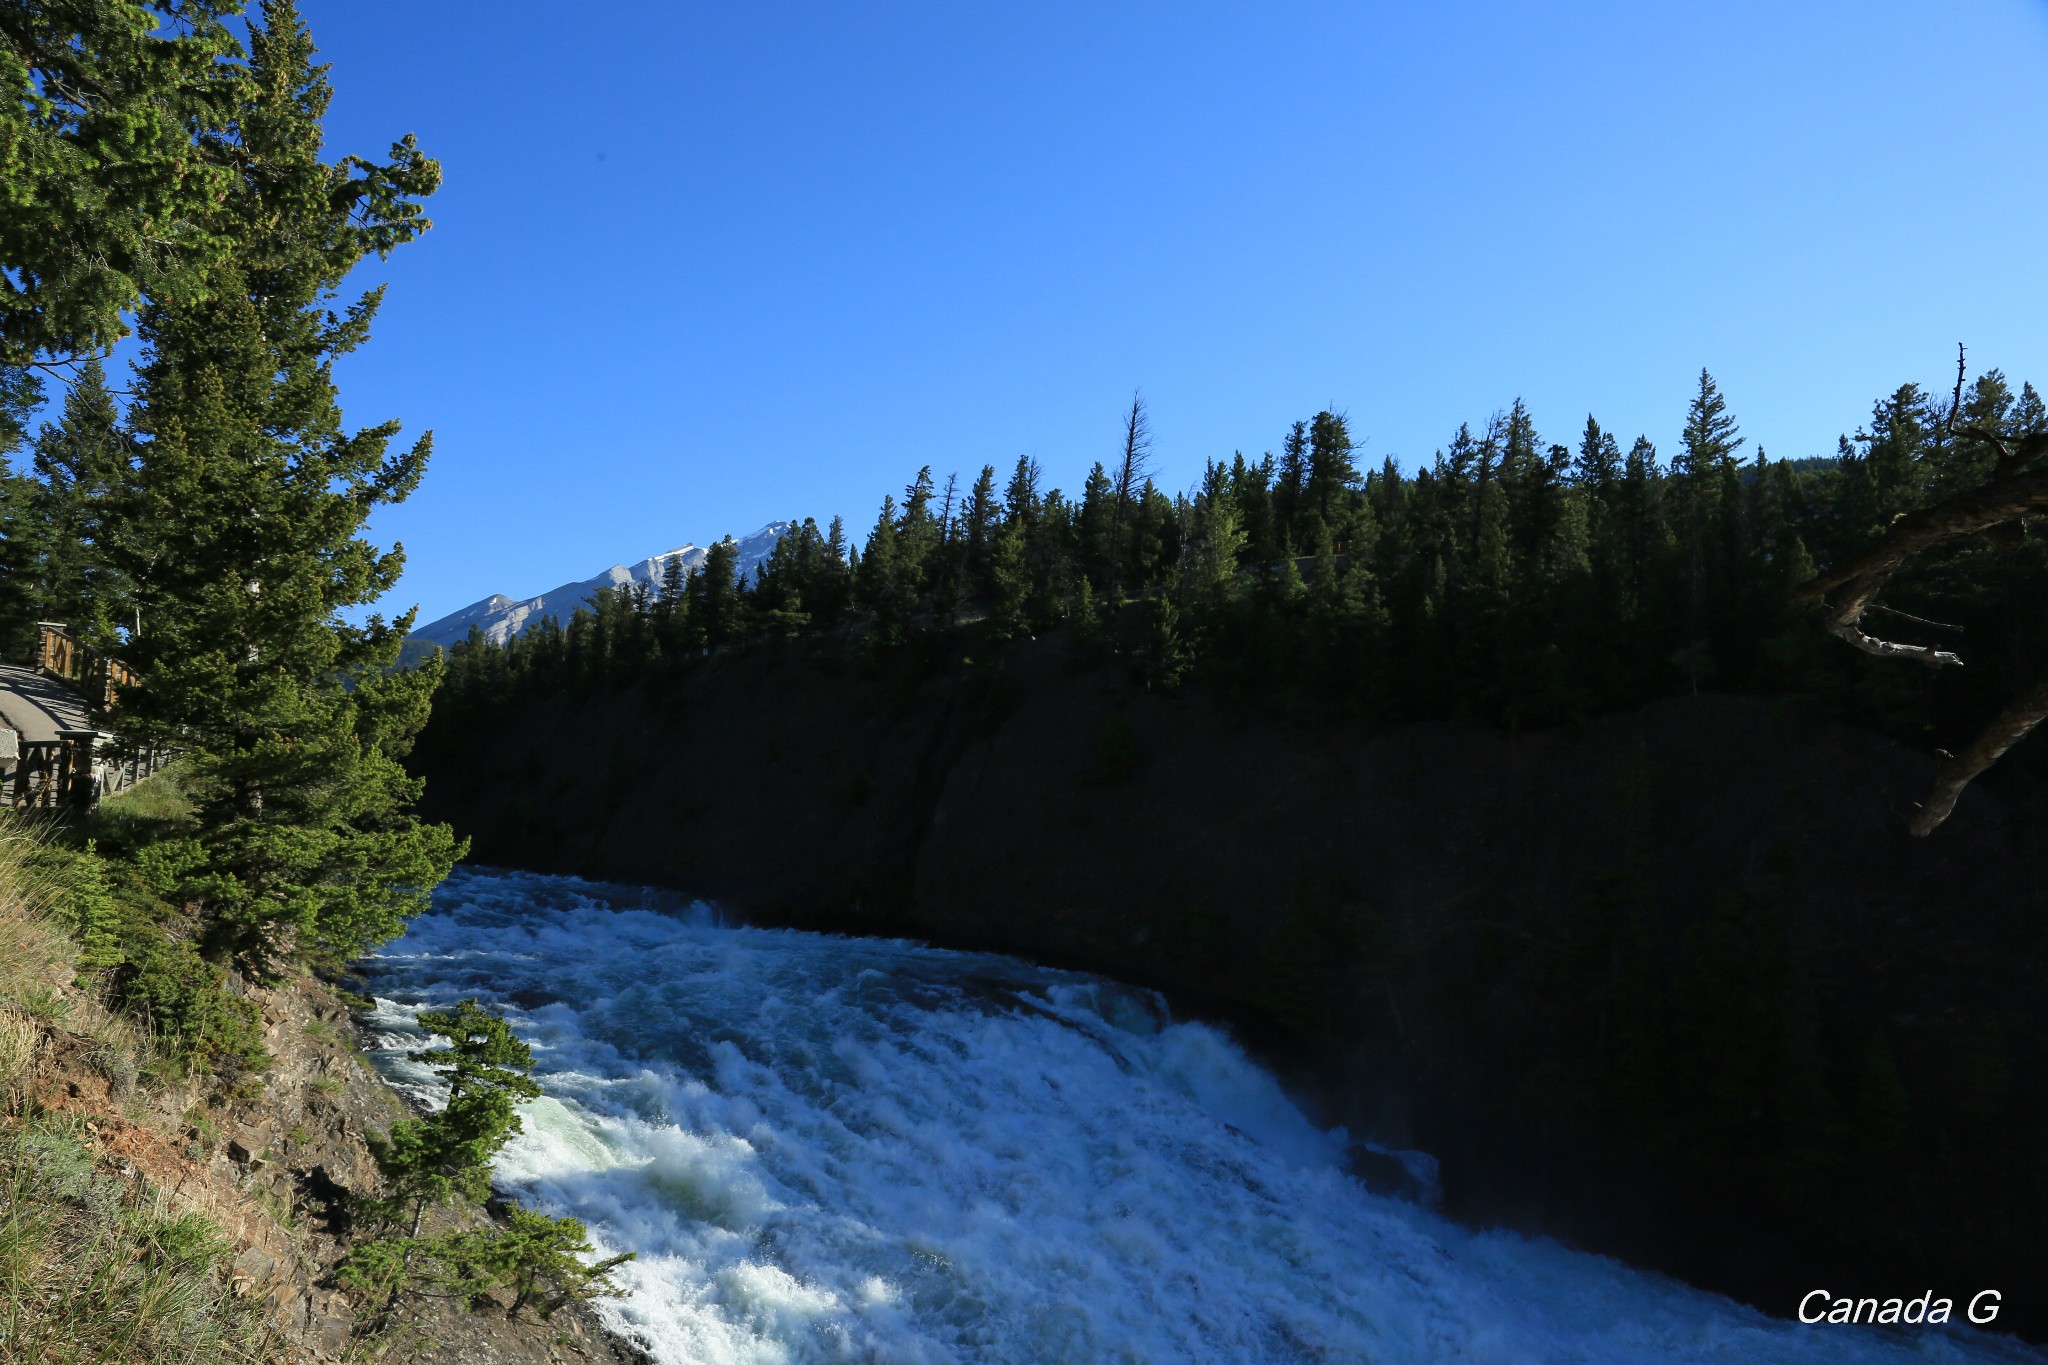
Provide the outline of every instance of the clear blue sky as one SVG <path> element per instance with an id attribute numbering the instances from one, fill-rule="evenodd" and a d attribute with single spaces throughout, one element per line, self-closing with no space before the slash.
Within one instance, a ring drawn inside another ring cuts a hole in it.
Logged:
<path id="1" fill-rule="evenodd" d="M 964 475 L 1030 453 L 1069 491 L 1115 444 L 1119 409 L 1142 387 L 1153 413 L 1162 483 L 1185 488 L 1208 458 L 1275 448 L 1288 422 L 1328 405 L 1348 412 L 1370 459 L 1426 460 L 1456 426 L 1526 398 L 1546 437 L 1572 440 L 1590 410 L 1626 440 L 1645 432 L 1669 455 L 1699 368 L 1716 373 L 1746 434 L 1780 457 L 1825 453 L 1900 381 L 1946 386 L 1956 341 L 2015 379 L 2048 380 L 2048 4 L 2042 0 L 1636 3 L 541 4 L 454 0 L 302 0 L 337 85 L 329 148 L 374 152 L 411 130 L 447 169 L 432 233 L 376 270 L 393 283 L 378 336 L 341 370 L 350 420 L 434 428 L 438 454 L 421 493 L 374 524 L 411 557 L 399 598 L 431 619 L 493 591 L 528 595 L 630 558 L 790 516 L 843 514 L 858 535 L 921 464 Z"/>

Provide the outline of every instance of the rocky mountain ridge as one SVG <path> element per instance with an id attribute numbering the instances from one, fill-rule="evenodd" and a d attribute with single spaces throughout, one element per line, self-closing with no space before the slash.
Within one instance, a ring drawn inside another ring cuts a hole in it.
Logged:
<path id="1" fill-rule="evenodd" d="M 480 629 L 488 639 L 501 644 L 551 616 L 562 624 L 579 608 L 588 605 L 598 592 L 607 588 L 628 588 L 641 583 L 658 589 L 671 561 L 678 561 L 685 574 L 702 568 L 709 547 L 687 543 L 630 564 L 616 564 L 589 579 L 564 584 L 533 597 L 514 599 L 498 592 L 414 630 L 408 643 L 450 647 L 467 636 L 472 627 Z M 737 572 L 743 577 L 751 575 L 772 551 L 791 523 L 775 520 L 737 542 Z"/>

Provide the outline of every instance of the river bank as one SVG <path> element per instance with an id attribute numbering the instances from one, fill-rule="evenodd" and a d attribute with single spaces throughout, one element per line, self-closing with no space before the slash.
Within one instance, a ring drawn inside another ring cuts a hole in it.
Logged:
<path id="1" fill-rule="evenodd" d="M 1902 746 L 1831 722 L 1809 705 L 1753 698 L 1689 697 L 1562 731 L 1519 736 L 1449 724 L 1382 729 L 1303 726 L 1201 694 L 1149 695 L 1109 671 L 1074 671 L 1055 642 L 1037 642 L 975 665 L 872 670 L 827 649 L 762 647 L 717 658 L 669 683 L 530 703 L 486 717 L 435 716 L 413 760 L 428 782 L 427 811 L 475 840 L 478 862 L 664 886 L 715 899 L 755 923 L 922 937 L 940 945 L 999 950 L 1162 988 L 1186 1008 L 1227 1021 L 1305 1097 L 1317 1120 L 1441 1157 L 1447 1209 L 1467 1219 L 1541 1231 L 1718 1289 L 1787 1317 L 1812 1286 L 2048 1281 L 2035 1228 L 2048 1207 L 2035 1156 L 2048 1132 L 2039 973 L 2044 961 L 2038 836 L 1988 791 L 1973 792 L 1935 840 L 1910 840 L 1902 828 L 1932 763 Z M 2042 1305 L 2013 1302 L 2009 1323 L 2038 1336 Z"/>
<path id="2" fill-rule="evenodd" d="M 405 1103 L 363 1059 L 352 1002 L 325 982 L 303 977 L 272 989 L 244 988 L 263 1012 L 264 1044 L 273 1059 L 260 1085 L 226 1095 L 199 1081 L 145 1086 L 88 1023 L 97 1016 L 85 996 L 41 1027 L 32 1068 L 19 1080 L 10 1123 L 34 1123 L 79 1145 L 110 1189 L 123 1186 L 146 1206 L 201 1216 L 227 1239 L 234 1293 L 259 1307 L 270 1328 L 263 1365 L 311 1365 L 374 1358 L 486 1365 L 637 1365 L 646 1359 L 634 1345 L 608 1335 L 589 1308 L 571 1304 L 549 1322 L 441 1307 L 428 1310 L 409 1346 L 386 1356 L 355 1337 L 356 1313 L 330 1276 L 346 1248 L 349 1195 L 375 1189 L 377 1176 L 365 1138 L 405 1113 Z"/>

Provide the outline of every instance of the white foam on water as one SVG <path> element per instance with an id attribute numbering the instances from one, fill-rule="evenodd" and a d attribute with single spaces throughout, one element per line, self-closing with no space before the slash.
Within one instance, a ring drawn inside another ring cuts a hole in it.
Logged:
<path id="1" fill-rule="evenodd" d="M 505 1011 L 535 1048 L 545 1098 L 523 1107 L 524 1131 L 500 1156 L 498 1183 L 534 1206 L 584 1219 L 601 1253 L 638 1252 L 619 1276 L 628 1293 L 599 1309 L 665 1365 L 993 1362 L 1500 1362 L 1951 1362 L 2042 1357 L 1965 1329 L 1909 1332 L 1780 1322 L 1718 1297 L 1537 1239 L 1466 1229 L 1417 1207 L 1373 1195 L 1343 1170 L 1344 1133 L 1321 1133 L 1225 1035 L 1198 1023 L 1174 1022 L 1154 995 L 1009 959 L 892 942 L 721 927 L 710 912 L 655 893 L 531 875 L 463 869 L 435 895 L 435 909 L 370 963 L 385 1074 L 432 1103 L 434 1073 L 404 1056 L 420 1044 L 415 1015 L 472 994 Z"/>

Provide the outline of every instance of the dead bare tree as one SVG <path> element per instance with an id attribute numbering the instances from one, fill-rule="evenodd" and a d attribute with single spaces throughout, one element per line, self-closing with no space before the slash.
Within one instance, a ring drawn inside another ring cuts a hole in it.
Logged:
<path id="1" fill-rule="evenodd" d="M 1123 422 L 1123 447 L 1113 480 L 1114 497 L 1109 542 L 1110 564 L 1109 568 L 1112 597 L 1120 583 L 1122 536 L 1133 500 L 1142 494 L 1151 463 L 1149 423 L 1141 393 L 1134 393 L 1132 404 Z"/>
<path id="2" fill-rule="evenodd" d="M 1998 458 L 1987 482 L 1895 519 L 1876 546 L 1795 589 L 1797 597 L 1824 603 L 1826 629 L 1847 643 L 1877 657 L 1915 661 L 1932 668 L 1962 666 L 1963 660 L 1954 652 L 1874 638 L 1862 629 L 1862 617 L 1869 610 L 1890 611 L 1874 602 L 1893 574 L 1916 556 L 1960 540 L 1980 538 L 2002 549 L 2021 543 L 2027 518 L 2048 512 L 2048 469 L 2033 468 L 2048 452 L 2048 432 L 2011 438 L 1976 425 L 1957 426 L 1964 379 L 1964 353 L 1959 345 L 1957 384 L 1947 420 L 1947 432 L 1973 437 L 1989 445 Z M 1963 789 L 2048 716 L 2048 680 L 2024 692 L 1989 722 L 1961 752 L 1943 755 L 1930 794 L 1909 823 L 1910 833 L 1924 838 L 1950 815 Z"/>

